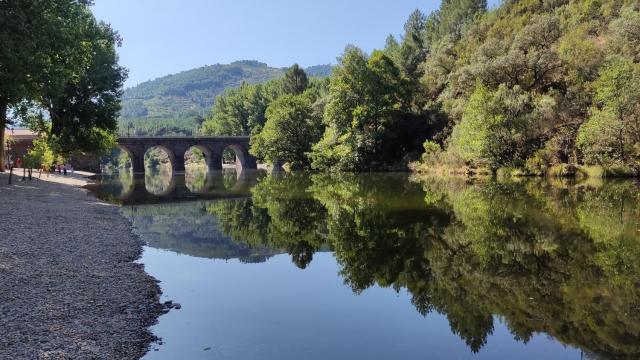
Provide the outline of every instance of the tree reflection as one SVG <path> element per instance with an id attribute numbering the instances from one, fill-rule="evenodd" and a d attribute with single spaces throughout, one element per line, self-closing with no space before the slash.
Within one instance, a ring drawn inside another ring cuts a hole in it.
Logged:
<path id="1" fill-rule="evenodd" d="M 212 203 L 207 210 L 218 218 L 221 230 L 238 241 L 245 242 L 252 245 L 265 245 L 275 249 L 280 249 L 289 253 L 292 257 L 294 264 L 303 269 L 312 261 L 313 255 L 324 244 L 323 235 L 325 212 L 323 207 L 306 192 L 311 182 L 310 178 L 301 174 L 274 174 L 263 179 L 252 188 L 252 200 Z"/>
<path id="2" fill-rule="evenodd" d="M 492 333 L 496 315 L 504 322 L 518 341 L 528 342 L 535 333 L 547 333 L 565 344 L 578 347 L 595 357 L 616 358 L 639 358 L 640 351 L 640 217 L 638 184 L 628 182 L 607 182 L 599 184 L 577 184 L 535 181 L 487 181 L 473 182 L 427 179 L 411 183 L 402 175 L 317 174 L 309 177 L 300 173 L 265 176 L 252 190 L 252 199 L 210 203 L 207 212 L 214 214 L 223 232 L 237 240 L 256 246 L 266 246 L 290 253 L 295 266 L 306 268 L 317 250 L 333 250 L 346 284 L 357 294 L 375 285 L 407 290 L 416 309 L 425 316 L 434 311 L 445 314 L 454 333 L 461 337 L 474 352 L 480 351 Z"/>

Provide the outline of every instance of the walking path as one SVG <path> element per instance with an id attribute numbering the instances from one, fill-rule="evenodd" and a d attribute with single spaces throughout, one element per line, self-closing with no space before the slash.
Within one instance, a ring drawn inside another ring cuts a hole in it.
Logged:
<path id="1" fill-rule="evenodd" d="M 78 186 L 87 181 L 77 171 L 74 176 L 52 175 L 42 181 L 14 181 L 12 185 L 7 185 L 9 175 L 0 173 L 0 359 L 136 359 L 144 355 L 154 338 L 148 329 L 164 309 L 159 302 L 160 290 L 155 280 L 145 273 L 143 266 L 134 262 L 141 254 L 142 242 L 132 234 L 130 224 L 121 216 L 117 207 L 98 201 Z"/>
<path id="2" fill-rule="evenodd" d="M 67 175 L 63 175 L 59 173 L 52 173 L 48 174 L 44 173 L 38 175 L 38 172 L 34 170 L 32 174 L 33 179 L 36 179 L 44 181 L 49 182 L 80 187 L 84 186 L 91 182 L 89 178 L 96 174 L 89 172 L 79 171 L 75 171 L 74 174 L 68 173 Z M 13 181 L 20 181 L 23 177 L 24 169 L 20 168 L 14 168 L 13 177 L 14 175 Z M 8 184 L 8 180 L 3 183 Z M 8 175 L 8 171 L 6 174 Z"/>

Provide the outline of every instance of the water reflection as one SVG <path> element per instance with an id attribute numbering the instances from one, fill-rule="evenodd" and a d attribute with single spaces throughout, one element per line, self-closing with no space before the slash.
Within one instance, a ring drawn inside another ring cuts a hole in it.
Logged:
<path id="1" fill-rule="evenodd" d="M 198 169 L 174 176 L 171 171 L 148 172 L 144 174 L 133 174 L 126 172 L 113 175 L 105 175 L 98 177 L 96 185 L 88 185 L 87 188 L 100 198 L 113 203 L 124 205 L 157 204 L 202 199 L 227 199 L 247 197 L 251 195 L 250 189 L 267 173 L 257 170 L 250 170 L 239 172 L 230 169 L 208 172 Z"/>
<path id="2" fill-rule="evenodd" d="M 464 341 L 470 350 L 477 353 L 487 346 L 496 327 L 496 316 L 503 321 L 516 341 L 526 343 L 538 333 L 546 333 L 563 344 L 579 348 L 590 358 L 640 358 L 640 213 L 638 184 L 633 182 L 568 183 L 532 180 L 478 181 L 427 179 L 409 181 L 406 175 L 396 174 L 271 174 L 250 177 L 242 197 L 184 203 L 124 208 L 125 214 L 134 220 L 136 228 L 151 246 L 200 257 L 229 259 L 236 258 L 249 262 L 264 261 L 278 253 L 287 253 L 295 266 L 304 269 L 312 263 L 316 252 L 333 251 L 345 284 L 357 294 L 376 286 L 408 292 L 413 306 L 423 316 L 438 313 L 447 317 L 451 331 Z M 235 194 L 239 191 L 225 185 L 225 174 L 213 174 L 219 179 L 204 187 L 207 194 Z M 111 185 L 115 193 L 129 195 Z"/>

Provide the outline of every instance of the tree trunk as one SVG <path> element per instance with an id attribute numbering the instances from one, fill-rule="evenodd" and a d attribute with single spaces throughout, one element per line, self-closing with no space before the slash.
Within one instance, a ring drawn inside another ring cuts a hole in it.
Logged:
<path id="1" fill-rule="evenodd" d="M 0 172 L 5 172 L 5 156 L 6 158 L 5 149 L 5 130 L 7 119 L 7 104 L 0 99 Z"/>

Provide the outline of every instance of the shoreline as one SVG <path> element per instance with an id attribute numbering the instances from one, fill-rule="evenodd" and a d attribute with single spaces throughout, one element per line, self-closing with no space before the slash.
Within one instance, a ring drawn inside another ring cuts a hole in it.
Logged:
<path id="1" fill-rule="evenodd" d="M 0 327 L 3 333 L 0 337 L 0 358 L 62 359 L 81 358 L 110 359 L 138 359 L 147 353 L 152 343 L 158 340 L 149 329 L 171 305 L 159 303 L 161 292 L 158 281 L 145 272 L 144 265 L 137 263 L 142 254 L 144 243 L 133 232 L 131 223 L 121 215 L 118 207 L 101 201 L 82 188 L 82 175 L 66 176 L 53 174 L 46 180 L 19 181 L 22 173 L 8 186 L 8 173 L 0 173 Z"/>
<path id="2" fill-rule="evenodd" d="M 531 173 L 522 168 L 508 167 L 501 167 L 494 172 L 487 168 L 475 168 L 467 166 L 454 166 L 443 164 L 427 164 L 419 162 L 410 163 L 409 170 L 412 174 L 419 176 L 454 177 L 472 178 L 479 177 L 502 177 L 551 179 L 549 178 L 580 179 L 636 179 L 640 178 L 640 173 L 630 168 L 616 167 L 607 168 L 600 166 L 595 166 L 562 164 L 556 165 L 543 172 Z"/>

